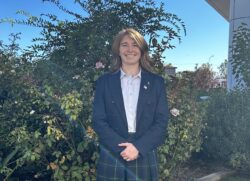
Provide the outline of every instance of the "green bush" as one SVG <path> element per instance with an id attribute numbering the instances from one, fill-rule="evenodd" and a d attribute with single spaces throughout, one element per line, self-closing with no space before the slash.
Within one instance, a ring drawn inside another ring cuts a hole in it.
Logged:
<path id="1" fill-rule="evenodd" d="M 192 153 L 200 151 L 200 149 L 202 142 L 202 131 L 204 127 L 203 121 L 203 117 L 205 113 L 205 104 L 202 102 L 196 102 L 196 91 L 190 87 L 190 80 L 181 76 L 182 77 L 177 77 L 171 81 L 168 90 L 168 97 L 170 112 L 168 131 L 168 135 L 164 145 L 159 149 L 160 167 L 161 174 L 160 175 L 160 180 L 164 181 L 167 180 L 176 180 L 177 177 L 180 171 L 180 166 L 191 157 Z"/>
<path id="2" fill-rule="evenodd" d="M 35 62 L 30 62 L 22 55 L 16 55 L 10 45 L 1 47 L 0 62 L 0 96 L 1 100 L 0 109 L 0 119 L 1 123 L 0 132 L 0 180 L 20 179 L 21 180 L 31 179 L 58 180 L 92 180 L 95 176 L 95 161 L 97 157 L 97 147 L 94 140 L 95 136 L 93 131 L 90 127 L 91 113 L 91 108 L 93 93 L 93 87 L 89 80 L 83 77 L 78 81 L 83 87 L 77 91 L 67 88 L 63 89 L 63 87 L 70 84 L 65 78 L 64 85 L 56 89 L 55 81 L 49 82 L 48 79 L 41 80 L 37 74 L 39 67 Z M 61 74 L 54 74 L 54 77 L 60 77 Z M 47 68 L 50 69 L 50 64 L 47 64 Z"/>
<path id="3" fill-rule="evenodd" d="M 205 139 L 203 147 L 203 151 L 208 158 L 215 159 L 220 161 L 225 162 L 235 168 L 246 170 L 249 170 L 250 166 L 250 151 L 249 153 L 250 147 L 249 143 L 250 141 L 250 135 L 249 131 L 250 127 L 249 121 L 250 115 L 250 90 L 237 90 L 230 92 L 222 91 L 222 90 L 212 94 L 208 104 L 206 120 L 207 126 L 205 130 L 204 135 Z"/>

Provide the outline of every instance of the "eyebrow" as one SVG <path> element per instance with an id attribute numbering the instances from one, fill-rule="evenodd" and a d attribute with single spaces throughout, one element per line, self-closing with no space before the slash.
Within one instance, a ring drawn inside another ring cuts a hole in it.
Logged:
<path id="1" fill-rule="evenodd" d="M 128 42 L 126 40 L 125 42 L 121 42 L 120 44 L 128 44 Z M 131 43 L 134 45 L 137 45 L 137 43 L 135 42 Z"/>

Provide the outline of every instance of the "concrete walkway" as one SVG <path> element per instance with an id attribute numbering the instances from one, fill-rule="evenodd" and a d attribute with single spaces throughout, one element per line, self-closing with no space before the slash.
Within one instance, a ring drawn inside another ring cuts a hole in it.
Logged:
<path id="1" fill-rule="evenodd" d="M 201 178 L 196 179 L 195 181 L 217 181 L 221 180 L 221 179 L 226 177 L 227 176 L 231 175 L 235 173 L 235 171 L 222 171 L 218 172 L 205 176 Z"/>

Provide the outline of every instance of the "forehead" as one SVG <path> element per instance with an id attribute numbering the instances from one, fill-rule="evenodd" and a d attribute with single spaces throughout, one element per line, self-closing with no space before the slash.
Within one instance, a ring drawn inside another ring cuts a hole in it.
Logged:
<path id="1" fill-rule="evenodd" d="M 132 43 L 136 43 L 135 40 L 128 35 L 125 35 L 121 40 L 120 44 L 121 43 L 130 43 L 131 42 Z"/>

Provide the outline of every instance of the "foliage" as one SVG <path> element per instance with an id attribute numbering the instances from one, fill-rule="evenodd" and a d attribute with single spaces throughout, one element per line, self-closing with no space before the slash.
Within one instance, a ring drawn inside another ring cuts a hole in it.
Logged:
<path id="1" fill-rule="evenodd" d="M 0 139 L 0 176 L 1 180 L 7 180 L 16 177 L 23 180 L 32 178 L 37 179 L 46 179 L 50 178 L 56 180 L 77 180 L 94 178 L 95 172 L 95 161 L 97 157 L 97 148 L 95 142 L 93 142 L 94 136 L 93 130 L 89 127 L 90 121 L 90 108 L 92 93 L 90 83 L 84 79 L 80 80 L 85 88 L 79 90 L 79 93 L 72 91 L 61 95 L 55 94 L 51 88 L 47 85 L 40 86 L 40 82 L 36 80 L 33 71 L 37 70 L 36 63 L 27 62 L 24 57 L 9 53 L 12 52 L 12 46 L 2 46 L 6 48 L 1 51 L 0 67 L 1 73 L 0 85 L 1 89 L 1 99 L 0 116 L 1 120 Z M 88 102 L 85 102 L 86 98 L 82 98 L 81 93 L 88 98 Z"/>
<path id="2" fill-rule="evenodd" d="M 34 52 L 40 52 L 36 54 L 49 56 L 50 61 L 58 65 L 63 69 L 67 69 L 68 72 L 77 74 L 85 72 L 85 75 L 91 76 L 92 72 L 88 67 L 94 67 L 96 61 L 104 62 L 106 71 L 110 64 L 110 57 L 111 43 L 115 34 L 123 28 L 132 27 L 141 32 L 144 36 L 148 37 L 148 41 L 156 67 L 162 67 L 162 53 L 168 48 L 174 48 L 172 41 L 175 40 L 181 41 L 181 33 L 186 33 L 185 26 L 181 19 L 174 14 L 168 13 L 165 11 L 163 3 L 156 3 L 152 0 L 135 0 L 123 2 L 115 0 L 106 0 L 94 1 L 90 0 L 84 1 L 74 1 L 77 7 L 81 7 L 83 13 L 79 14 L 70 11 L 57 0 L 46 0 L 56 5 L 60 9 L 73 17 L 76 21 L 61 21 L 57 16 L 50 14 L 44 14 L 39 17 L 35 17 L 23 11 L 18 12 L 27 17 L 27 20 L 9 20 L 2 19 L 2 22 L 10 21 L 13 23 L 25 24 L 43 28 L 41 32 L 42 37 L 34 39 L 38 44 L 32 46 L 33 50 L 31 54 L 35 56 Z M 81 72 L 84 67 L 85 71 Z"/>
<path id="3" fill-rule="evenodd" d="M 204 133 L 205 139 L 203 147 L 203 153 L 209 158 L 219 160 L 228 164 L 235 168 L 249 171 L 250 165 L 249 145 L 250 137 L 249 130 L 250 126 L 249 122 L 250 112 L 249 107 L 250 109 L 249 101 L 250 103 L 250 95 L 249 91 L 237 91 L 227 92 L 224 90 L 219 90 L 211 95 L 208 106 L 206 119 L 207 127 Z"/>
<path id="4" fill-rule="evenodd" d="M 228 62 L 226 58 L 224 61 L 225 62 L 222 62 L 218 68 L 219 70 L 219 77 L 225 79 L 227 78 L 227 66 Z"/>
<path id="5" fill-rule="evenodd" d="M 212 65 L 208 63 L 207 64 L 203 64 L 199 67 L 196 68 L 195 73 L 194 82 L 194 86 L 199 90 L 207 91 L 211 88 L 213 87 L 213 82 L 215 74 L 212 69 Z"/>
<path id="6" fill-rule="evenodd" d="M 245 86 L 249 87 L 250 83 L 250 30 L 247 24 L 241 24 L 238 28 L 234 33 L 231 50 L 232 54 L 232 61 L 231 59 L 233 70 L 233 74 L 234 74 L 236 78 L 237 84 L 239 87 Z"/>
<path id="7" fill-rule="evenodd" d="M 179 169 L 181 164 L 188 160 L 193 152 L 199 152 L 202 141 L 202 137 L 201 132 L 204 128 L 203 123 L 203 119 L 205 108 L 202 102 L 196 102 L 196 92 L 190 85 L 190 81 L 184 76 L 179 76 L 172 80 L 171 84 L 169 85 L 168 96 L 169 103 L 170 109 L 170 117 L 168 131 L 168 136 L 166 140 L 164 145 L 159 149 L 160 157 L 160 164 L 161 176 L 160 180 L 175 180 L 180 171 Z"/>
<path id="8" fill-rule="evenodd" d="M 205 64 L 205 63 L 198 67 L 198 64 L 195 68 L 195 71 L 185 71 L 177 73 L 177 77 L 179 77 L 179 81 L 175 82 L 177 81 L 171 82 L 175 87 L 176 85 L 176 89 L 185 91 L 187 96 L 193 99 L 198 100 L 200 96 L 208 95 L 210 90 L 212 90 L 214 85 L 215 72 L 212 69 L 212 65 L 208 63 Z M 172 91 L 173 95 L 177 93 L 173 92 Z"/>

